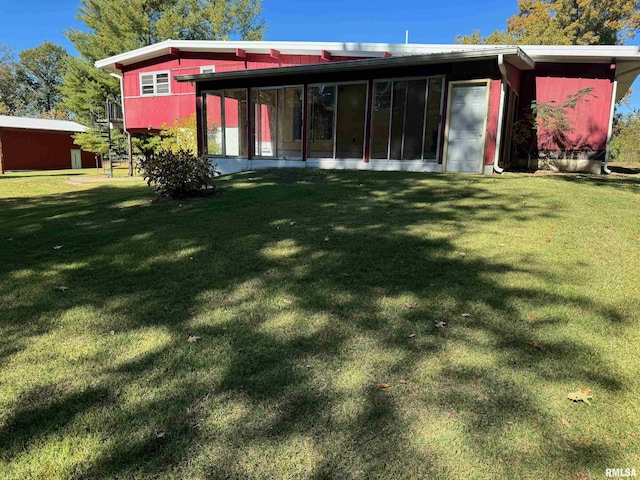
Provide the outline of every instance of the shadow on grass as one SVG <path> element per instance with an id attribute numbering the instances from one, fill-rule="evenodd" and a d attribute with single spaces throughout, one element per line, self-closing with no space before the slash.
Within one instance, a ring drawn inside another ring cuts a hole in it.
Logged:
<path id="1" fill-rule="evenodd" d="M 471 473 L 490 477 L 499 463 L 501 476 L 512 477 L 535 461 L 564 462 L 560 475 L 615 462 L 615 452 L 594 441 L 572 446 L 570 456 L 559 449 L 556 420 L 545 413 L 526 379 L 596 386 L 612 392 L 622 389 L 620 381 L 595 349 L 570 337 L 546 344 L 544 353 L 526 347 L 532 333 L 517 304 L 591 308 L 606 322 L 620 321 L 619 311 L 583 298 L 529 288 L 510 287 L 496 280 L 507 274 L 519 273 L 542 279 L 548 274 L 531 264 L 521 266 L 461 251 L 454 243 L 475 229 L 490 226 L 503 214 L 520 223 L 551 214 L 532 197 L 528 209 L 520 211 L 510 197 L 492 192 L 486 179 L 444 175 L 424 176 L 389 173 L 269 171 L 241 174 L 220 180 L 221 198 L 151 204 L 148 189 L 103 187 L 66 195 L 0 201 L 1 237 L 14 239 L 0 250 L 0 299 L 11 302 L 0 323 L 5 338 L 0 341 L 5 363 L 28 347 L 30 341 L 59 329 L 53 320 L 76 310 L 101 312 L 87 323 L 65 325 L 71 334 L 100 338 L 112 329 L 118 335 L 135 335 L 150 328 L 167 332 L 168 340 L 150 351 L 113 363 L 96 361 L 114 355 L 105 339 L 96 347 L 98 356 L 86 360 L 95 373 L 91 388 L 43 400 L 39 389 L 54 388 L 45 380 L 34 391 L 16 398 L 0 426 L 2 458 L 19 455 L 54 431 L 62 435 L 80 412 L 95 411 L 101 420 L 91 425 L 107 438 L 95 459 L 74 466 L 79 478 L 202 476 L 209 478 L 449 478 Z M 507 438 L 516 426 L 536 440 L 537 455 L 527 459 Z M 440 332 L 434 321 L 458 318 L 466 310 L 476 317 Z M 457 448 L 468 467 L 454 467 L 444 450 Z M 449 350 L 475 352 L 476 357 L 449 359 Z M 377 382 L 409 379 L 386 390 L 377 387 Z M 196 343 L 187 343 L 188 336 L 201 337 Z M 433 362 L 433 374 L 424 371 Z"/>

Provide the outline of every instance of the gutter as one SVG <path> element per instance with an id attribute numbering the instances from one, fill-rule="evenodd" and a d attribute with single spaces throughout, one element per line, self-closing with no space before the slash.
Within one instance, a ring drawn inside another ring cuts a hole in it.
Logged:
<path id="1" fill-rule="evenodd" d="M 129 172 L 129 176 L 133 176 L 132 146 L 132 142 L 131 135 L 127 130 L 126 125 L 126 116 L 124 102 L 125 98 L 124 96 L 123 75 L 119 75 L 114 73 L 109 73 L 109 75 L 119 80 L 120 90 L 122 105 L 123 126 L 123 130 L 127 136 L 128 142 Z"/>
<path id="2" fill-rule="evenodd" d="M 615 101 L 617 93 L 617 80 L 614 79 L 612 91 L 610 113 L 608 130 L 606 146 L 606 150 L 605 159 L 603 163 L 602 168 L 603 172 L 607 174 L 612 174 L 611 170 L 608 168 L 608 164 L 610 157 L 611 152 L 610 145 L 612 134 L 612 130 L 614 115 L 615 105 Z"/>
<path id="3" fill-rule="evenodd" d="M 502 81 L 499 106 L 498 123 L 496 137 L 496 147 L 494 155 L 493 168 L 495 172 L 500 174 L 504 172 L 504 168 L 499 166 L 499 161 L 501 152 L 502 134 L 504 118 L 504 107 L 507 85 L 507 71 L 504 62 L 504 54 L 498 54 L 498 66 L 502 76 Z"/>

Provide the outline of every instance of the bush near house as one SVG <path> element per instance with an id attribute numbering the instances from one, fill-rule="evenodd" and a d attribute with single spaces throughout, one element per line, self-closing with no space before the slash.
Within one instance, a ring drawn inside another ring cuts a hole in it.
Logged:
<path id="1" fill-rule="evenodd" d="M 216 188 L 210 185 L 210 181 L 216 174 L 215 166 L 208 159 L 194 155 L 191 151 L 179 149 L 177 151 L 165 150 L 142 158 L 139 162 L 139 168 L 142 172 L 143 177 L 160 197 L 171 198 L 180 198 L 199 195 L 205 191 L 212 194 Z"/>

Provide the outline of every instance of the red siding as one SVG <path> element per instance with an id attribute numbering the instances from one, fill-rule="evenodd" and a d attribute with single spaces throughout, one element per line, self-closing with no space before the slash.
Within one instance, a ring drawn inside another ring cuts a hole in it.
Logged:
<path id="1" fill-rule="evenodd" d="M 521 106 L 526 109 L 534 98 L 539 102 L 550 102 L 563 103 L 569 95 L 575 94 L 581 89 L 592 88 L 591 96 L 585 101 L 578 102 L 575 109 L 568 109 L 568 119 L 573 129 L 561 145 L 545 131 L 538 132 L 538 150 L 588 150 L 605 151 L 606 147 L 613 83 L 613 72 L 608 65 L 551 65 L 539 64 L 534 72 L 523 72 L 523 94 L 521 98 Z"/>
<path id="2" fill-rule="evenodd" d="M 490 90 L 489 107 L 489 111 L 487 121 L 487 131 L 485 147 L 485 156 L 484 165 L 493 165 L 496 148 L 497 128 L 500 102 L 501 86 L 501 80 L 491 80 L 489 86 Z"/>
<path id="3" fill-rule="evenodd" d="M 271 68 L 284 66 L 321 63 L 327 62 L 318 55 L 281 55 L 279 59 L 274 59 L 268 54 L 247 54 L 245 58 L 237 58 L 235 54 L 207 53 L 197 54 L 184 52 L 178 57 L 169 55 L 139 63 L 125 68 L 123 81 L 125 101 L 126 126 L 128 130 L 141 132 L 150 130 L 159 131 L 164 124 L 170 125 L 177 119 L 187 117 L 195 112 L 195 85 L 175 81 L 174 76 L 200 73 L 200 66 L 215 66 L 217 72 L 251 69 Z M 141 97 L 140 92 L 140 73 L 162 71 L 170 70 L 171 84 L 170 88 L 171 94 Z M 331 61 L 355 60 L 355 57 L 337 57 L 331 57 Z"/>
<path id="4" fill-rule="evenodd" d="M 72 133 L 53 131 L 18 129 L 0 128 L 2 147 L 2 157 L 5 170 L 32 170 L 71 169 L 71 149 L 80 149 L 73 142 Z M 95 161 L 93 153 L 81 151 L 81 155 L 83 168 L 95 167 Z"/>

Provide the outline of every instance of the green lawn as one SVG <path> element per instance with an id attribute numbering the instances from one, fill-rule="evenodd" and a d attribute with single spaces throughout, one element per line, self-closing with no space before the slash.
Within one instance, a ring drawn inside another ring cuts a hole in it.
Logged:
<path id="1" fill-rule="evenodd" d="M 25 479 L 167 478 L 444 479 L 601 479 L 607 468 L 640 468 L 640 179 L 616 176 L 497 176 L 286 170 L 238 174 L 218 179 L 221 197 L 151 204 L 152 194 L 142 181 L 70 184 L 67 172 L 0 176 L 0 478 Z M 591 388 L 591 405 L 570 402 L 567 393 Z"/>

